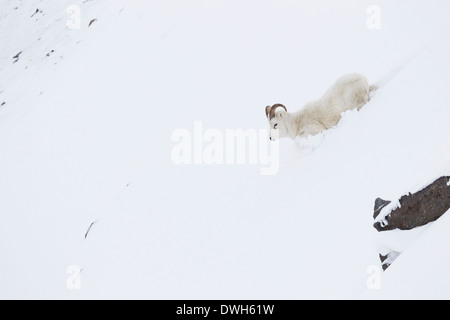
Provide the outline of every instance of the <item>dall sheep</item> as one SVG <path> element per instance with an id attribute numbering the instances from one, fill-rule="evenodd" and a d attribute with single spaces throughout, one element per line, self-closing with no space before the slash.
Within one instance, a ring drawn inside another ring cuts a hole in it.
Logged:
<path id="1" fill-rule="evenodd" d="M 347 110 L 351 110 L 355 108 L 359 111 L 369 100 L 369 93 L 377 88 L 374 86 L 369 86 L 367 79 L 361 75 L 356 73 L 352 73 L 343 76 L 336 81 L 320 99 L 307 104 L 300 111 L 293 113 L 289 113 L 284 105 L 278 104 L 266 107 L 265 112 L 271 128 L 270 140 L 274 140 L 273 130 L 278 130 L 278 138 L 289 137 L 294 139 L 298 136 L 303 137 L 310 135 L 315 135 L 336 125 L 341 118 L 341 113 Z"/>

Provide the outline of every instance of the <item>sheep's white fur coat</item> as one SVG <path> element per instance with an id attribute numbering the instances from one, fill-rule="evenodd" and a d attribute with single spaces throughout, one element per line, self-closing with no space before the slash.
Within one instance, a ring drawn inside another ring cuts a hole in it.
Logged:
<path id="1" fill-rule="evenodd" d="M 306 104 L 300 111 L 293 113 L 287 112 L 280 108 L 277 111 L 273 119 L 268 118 L 272 129 L 278 129 L 279 137 L 289 137 L 293 139 L 298 136 L 315 135 L 336 125 L 341 118 L 341 115 L 344 111 L 356 108 L 359 110 L 369 101 L 369 94 L 371 90 L 375 89 L 375 86 L 369 87 L 367 79 L 363 76 L 356 73 L 351 73 L 343 76 L 336 81 L 320 99 Z"/>

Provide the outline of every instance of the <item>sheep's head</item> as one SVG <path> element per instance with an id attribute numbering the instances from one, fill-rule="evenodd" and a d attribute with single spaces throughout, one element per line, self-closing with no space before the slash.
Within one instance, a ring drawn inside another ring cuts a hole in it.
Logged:
<path id="1" fill-rule="evenodd" d="M 287 127 L 285 122 L 286 118 L 287 109 L 284 105 L 280 104 L 276 104 L 271 107 L 267 106 L 265 110 L 267 119 L 268 119 L 271 131 L 270 134 L 270 140 L 277 140 L 275 139 L 288 136 Z M 281 108 L 285 110 L 279 109 L 277 112 L 277 108 Z"/>

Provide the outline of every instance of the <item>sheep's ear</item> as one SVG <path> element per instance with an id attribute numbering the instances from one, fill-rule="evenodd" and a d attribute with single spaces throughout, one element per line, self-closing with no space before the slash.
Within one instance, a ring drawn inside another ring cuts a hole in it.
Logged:
<path id="1" fill-rule="evenodd" d="M 266 106 L 265 111 L 267 119 L 269 116 L 271 107 L 270 106 Z"/>

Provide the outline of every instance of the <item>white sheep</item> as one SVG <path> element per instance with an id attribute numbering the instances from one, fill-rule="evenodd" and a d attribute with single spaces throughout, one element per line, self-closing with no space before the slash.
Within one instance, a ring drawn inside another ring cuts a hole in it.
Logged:
<path id="1" fill-rule="evenodd" d="M 274 139 L 272 129 L 278 130 L 278 137 L 289 137 L 294 139 L 298 136 L 302 137 L 310 135 L 315 135 L 336 125 L 341 118 L 341 113 L 347 110 L 351 110 L 355 108 L 359 111 L 369 100 L 369 93 L 377 88 L 374 86 L 369 86 L 366 78 L 360 74 L 352 73 L 343 76 L 336 81 L 320 99 L 307 104 L 300 111 L 293 113 L 289 113 L 284 105 L 280 104 L 276 104 L 271 107 L 267 106 L 265 110 L 271 129 L 271 133 L 270 140 Z M 275 111 L 280 107 L 285 110 L 281 110 Z"/>

